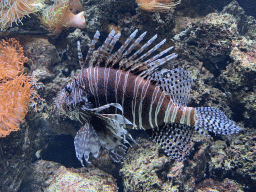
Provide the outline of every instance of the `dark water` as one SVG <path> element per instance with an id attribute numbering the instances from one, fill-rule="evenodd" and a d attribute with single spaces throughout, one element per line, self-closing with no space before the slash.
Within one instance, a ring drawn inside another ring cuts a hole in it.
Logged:
<path id="1" fill-rule="evenodd" d="M 245 10 L 246 14 L 249 15 L 256 17 L 256 1 L 254 0 L 237 0 L 237 1 L 241 7 Z"/>

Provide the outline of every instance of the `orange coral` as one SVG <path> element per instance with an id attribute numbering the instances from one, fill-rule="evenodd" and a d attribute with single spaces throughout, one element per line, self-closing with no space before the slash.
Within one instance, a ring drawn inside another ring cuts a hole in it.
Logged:
<path id="1" fill-rule="evenodd" d="M 10 134 L 10 132 L 18 130 L 20 122 L 22 122 L 28 110 L 28 105 L 30 101 L 31 101 L 35 94 L 32 88 L 32 82 L 31 77 L 25 76 L 23 73 L 23 65 L 27 60 L 23 53 L 23 50 L 19 43 L 14 39 L 7 40 L 2 40 L 0 43 L 0 137 L 4 137 Z"/>
<path id="2" fill-rule="evenodd" d="M 0 26 L 1 30 L 4 30 L 12 25 L 13 22 L 18 22 L 22 23 L 21 20 L 23 17 L 38 10 L 38 8 L 41 4 L 39 3 L 44 0 L 1 0 L 0 7 Z"/>
<path id="3" fill-rule="evenodd" d="M 137 3 L 140 8 L 146 10 L 146 11 L 155 12 L 162 12 L 170 10 L 170 9 L 179 4 L 180 4 L 181 0 L 136 0 Z"/>
<path id="4" fill-rule="evenodd" d="M 44 11 L 42 16 L 41 21 L 45 28 L 49 30 L 52 34 L 53 35 L 58 35 L 63 29 L 71 27 L 85 28 L 86 26 L 84 14 L 84 11 L 81 12 L 77 14 L 72 13 L 70 9 L 74 10 L 72 11 L 78 10 L 77 5 L 74 0 L 72 1 L 67 0 L 63 0 L 61 1 L 57 1 L 54 5 L 50 6 Z"/>

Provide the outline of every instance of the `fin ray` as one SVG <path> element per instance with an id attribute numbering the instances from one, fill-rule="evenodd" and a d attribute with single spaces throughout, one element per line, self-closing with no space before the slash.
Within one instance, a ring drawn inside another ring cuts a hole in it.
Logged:
<path id="1" fill-rule="evenodd" d="M 77 133 L 74 140 L 74 144 L 76 153 L 76 156 L 83 166 L 84 166 L 83 161 L 83 157 L 88 163 L 89 158 L 89 154 L 92 153 L 92 155 L 96 158 L 97 158 L 101 145 L 98 137 L 94 129 L 91 124 L 87 123 L 85 123 L 85 124 Z"/>

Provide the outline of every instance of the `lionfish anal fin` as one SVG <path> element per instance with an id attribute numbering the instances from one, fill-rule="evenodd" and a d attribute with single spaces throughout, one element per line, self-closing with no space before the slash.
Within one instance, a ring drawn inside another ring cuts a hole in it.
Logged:
<path id="1" fill-rule="evenodd" d="M 158 144 L 159 144 L 167 155 L 172 159 L 176 159 L 181 161 L 184 160 L 185 156 L 188 155 L 193 145 L 192 138 L 193 130 L 194 129 L 190 127 L 185 125 L 172 123 L 170 123 L 163 126 L 158 129 L 150 129 L 146 130 L 147 134 Z"/>

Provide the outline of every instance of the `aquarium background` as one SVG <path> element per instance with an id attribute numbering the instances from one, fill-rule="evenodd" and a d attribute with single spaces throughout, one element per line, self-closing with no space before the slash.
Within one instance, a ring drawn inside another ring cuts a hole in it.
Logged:
<path id="1" fill-rule="evenodd" d="M 20 55 L 24 54 L 22 67 L 16 76 L 24 75 L 32 78 L 31 99 L 27 109 L 23 107 L 22 112 L 27 114 L 24 119 L 15 109 L 7 119 L 14 119 L 18 125 L 16 131 L 10 131 L 9 135 L 0 137 L 0 191 L 6 192 L 65 191 L 187 191 L 240 191 L 251 192 L 255 191 L 256 181 L 256 122 L 256 8 L 254 0 L 183 0 L 177 5 L 167 9 L 165 5 L 159 8 L 151 7 L 149 11 L 139 7 L 135 0 L 59 0 L 53 1 L 47 0 L 13 1 L 1 0 L 0 29 L 1 40 L 13 38 L 17 40 L 19 44 L 4 44 L 2 40 L 0 45 L 0 70 L 4 64 L 19 61 Z M 166 65 L 167 70 L 181 67 L 191 72 L 193 82 L 191 98 L 187 106 L 196 107 L 210 106 L 220 109 L 244 131 L 230 136 L 216 135 L 210 132 L 205 135 L 197 134 L 193 135 L 193 148 L 186 160 L 182 162 L 171 160 L 158 145 L 153 142 L 142 130 L 128 130 L 138 144 L 133 143 L 128 149 L 123 163 L 115 163 L 109 156 L 107 150 L 102 149 L 97 158 L 90 156 L 90 162 L 83 167 L 76 157 L 74 145 L 74 138 L 81 125 L 79 121 L 73 120 L 56 110 L 56 98 L 69 82 L 78 74 L 81 69 L 77 55 L 77 40 L 81 42 L 82 53 L 85 58 L 90 43 L 97 29 L 101 34 L 96 49 L 100 46 L 112 29 L 122 34 L 117 46 L 120 46 L 135 29 L 139 30 L 139 35 L 148 30 L 147 35 L 141 46 L 154 35 L 158 34 L 157 42 L 167 38 L 165 46 L 158 51 L 174 45 L 174 52 L 178 54 L 177 58 Z M 13 94 L 4 91 L 3 84 L 5 80 L 10 82 L 9 76 L 3 80 L 7 73 L 0 73 L 0 110 L 0 129 L 3 134 L 4 109 Z M 13 3 L 21 4 L 27 3 L 23 18 L 12 21 L 8 11 L 12 8 Z M 81 22 L 77 23 L 70 18 L 64 16 L 78 14 Z M 10 47 L 14 48 L 10 52 L 6 51 Z M 5 92 L 8 97 L 3 97 Z M 25 88 L 25 82 L 21 87 Z"/>

